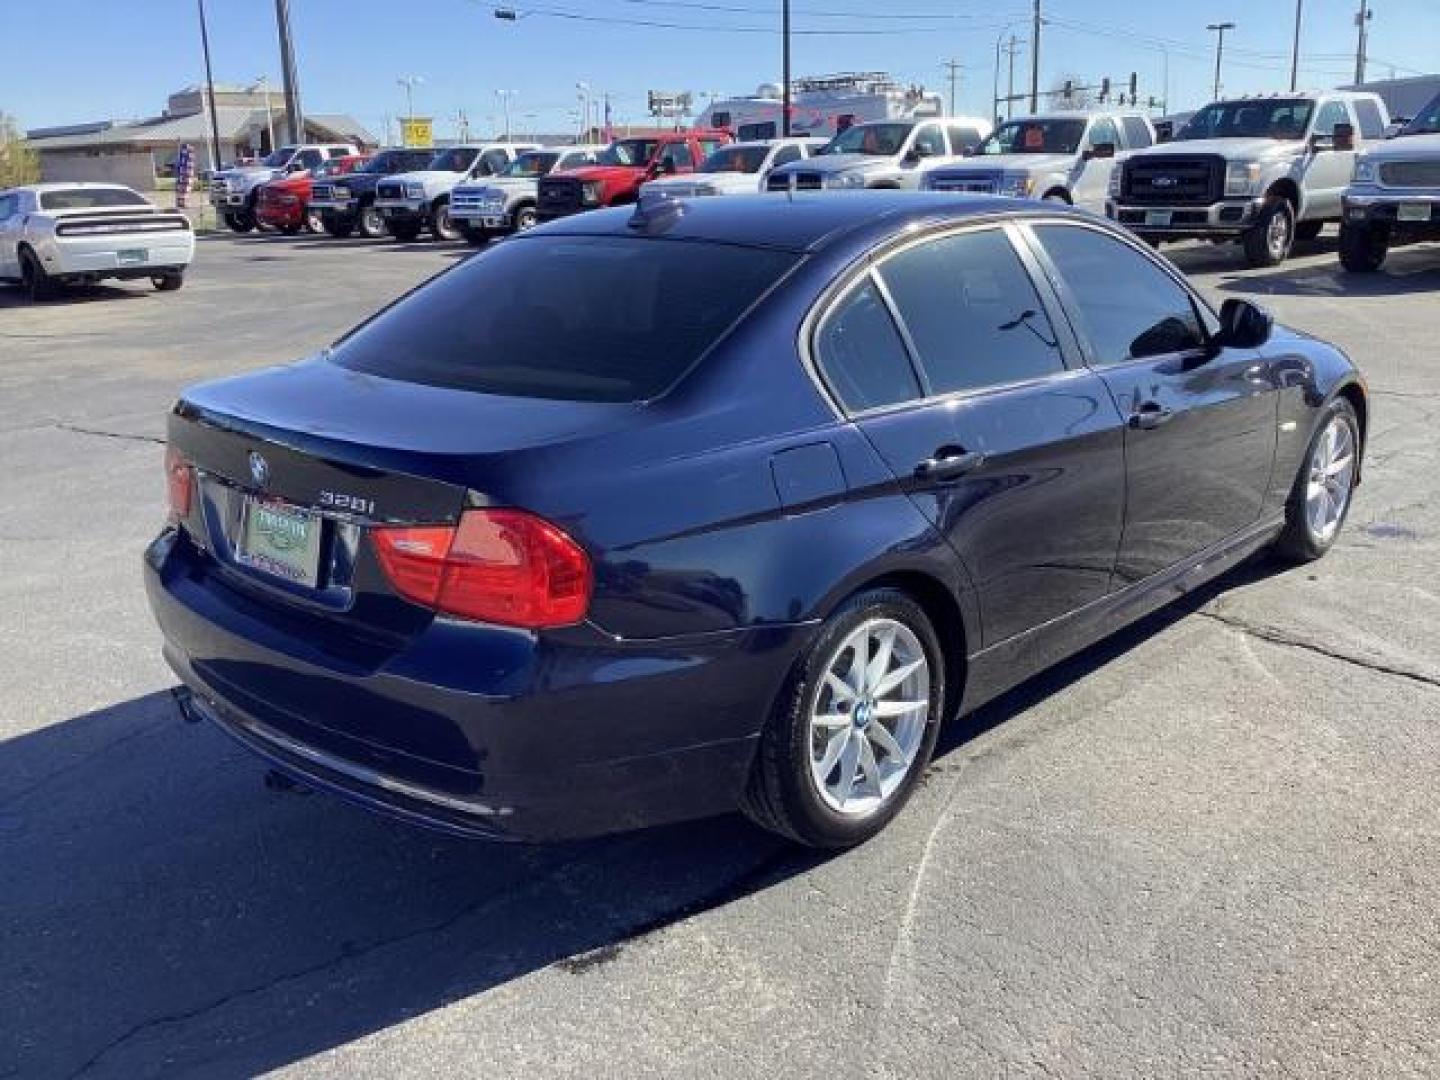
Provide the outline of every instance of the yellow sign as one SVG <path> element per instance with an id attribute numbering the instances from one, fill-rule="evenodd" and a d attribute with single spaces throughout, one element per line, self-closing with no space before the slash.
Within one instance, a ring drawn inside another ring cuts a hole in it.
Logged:
<path id="1" fill-rule="evenodd" d="M 415 118 L 404 118 L 400 120 L 403 145 L 407 147 L 428 147 L 433 145 L 432 118 Z"/>

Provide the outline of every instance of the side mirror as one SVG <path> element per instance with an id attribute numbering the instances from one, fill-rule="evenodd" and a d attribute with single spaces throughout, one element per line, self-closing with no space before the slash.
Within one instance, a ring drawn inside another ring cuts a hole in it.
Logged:
<path id="1" fill-rule="evenodd" d="M 1239 298 L 1230 298 L 1224 301 L 1220 313 L 1221 328 L 1213 340 L 1216 345 L 1225 348 L 1257 348 L 1269 341 L 1274 325 L 1274 317 L 1268 310 L 1248 300 Z"/>
<path id="2" fill-rule="evenodd" d="M 1116 144 L 1108 142 L 1094 144 L 1085 154 L 1086 160 L 1095 159 L 1113 159 L 1116 155 Z"/>
<path id="3" fill-rule="evenodd" d="M 1354 151 L 1356 143 L 1354 126 L 1348 123 L 1336 124 L 1333 130 L 1332 146 L 1335 151 Z"/>

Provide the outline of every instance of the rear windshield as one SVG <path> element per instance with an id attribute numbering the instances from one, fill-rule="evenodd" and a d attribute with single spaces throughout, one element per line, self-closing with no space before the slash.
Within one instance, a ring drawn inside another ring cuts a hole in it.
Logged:
<path id="1" fill-rule="evenodd" d="M 756 300 L 797 262 L 796 254 L 729 245 L 622 237 L 537 236 L 503 242 L 421 288 L 339 342 L 330 357 L 342 367 L 393 379 L 498 395 L 603 402 L 637 401 L 654 397 L 676 382 Z"/>
<path id="2" fill-rule="evenodd" d="M 81 209 L 134 206 L 149 206 L 148 201 L 137 193 L 127 189 L 115 188 L 82 189 L 47 190 L 40 194 L 40 208 L 46 210 Z"/>

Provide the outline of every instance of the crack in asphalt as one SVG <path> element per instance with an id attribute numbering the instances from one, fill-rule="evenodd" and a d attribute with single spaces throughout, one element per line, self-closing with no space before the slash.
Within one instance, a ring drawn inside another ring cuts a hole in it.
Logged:
<path id="1" fill-rule="evenodd" d="M 164 446 L 166 441 L 163 437 L 131 433 L 115 432 L 81 426 L 58 421 L 51 424 L 55 429 L 78 434 L 128 441 L 144 442 Z"/>
<path id="2" fill-rule="evenodd" d="M 1330 648 L 1274 628 L 1256 625 L 1239 618 L 1212 610 L 1199 610 L 1197 614 L 1248 635 L 1273 644 L 1307 651 L 1373 672 L 1407 680 L 1432 689 L 1440 689 L 1440 678 L 1406 668 L 1364 658 Z"/>

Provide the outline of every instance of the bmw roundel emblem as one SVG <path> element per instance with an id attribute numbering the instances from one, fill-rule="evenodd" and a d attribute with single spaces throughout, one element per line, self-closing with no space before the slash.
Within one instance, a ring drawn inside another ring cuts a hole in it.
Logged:
<path id="1" fill-rule="evenodd" d="M 248 459 L 249 470 L 253 481 L 258 486 L 263 488 L 268 484 L 270 476 L 270 468 L 265 458 L 258 451 L 250 451 Z"/>

